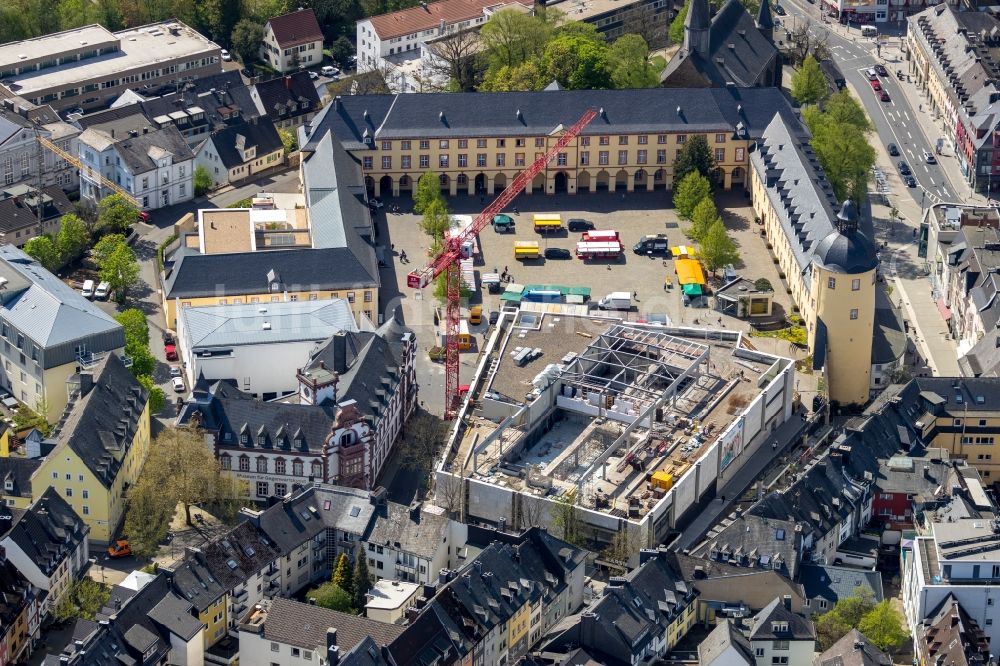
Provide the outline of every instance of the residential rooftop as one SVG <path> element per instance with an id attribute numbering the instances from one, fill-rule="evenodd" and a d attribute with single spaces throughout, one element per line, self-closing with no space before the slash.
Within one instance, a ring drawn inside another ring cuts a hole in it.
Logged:
<path id="1" fill-rule="evenodd" d="M 215 306 L 179 309 L 179 329 L 184 329 L 191 348 L 238 345 L 273 344 L 289 342 L 321 341 L 340 331 L 356 332 L 358 328 L 349 305 L 344 299 L 273 302 L 254 304 Z"/>
<path id="2" fill-rule="evenodd" d="M 82 47 L 91 44 L 121 49 L 94 57 L 78 60 L 72 59 L 63 64 L 9 77 L 5 85 L 18 95 L 29 98 L 38 92 L 54 88 L 62 88 L 74 82 L 97 80 L 141 69 L 188 59 L 192 61 L 210 57 L 218 57 L 220 47 L 196 31 L 174 19 L 167 21 L 141 26 L 113 33 L 98 25 L 93 25 L 0 46 L 0 71 L 20 63 L 52 55 L 79 52 Z"/>
<path id="3" fill-rule="evenodd" d="M 377 581 L 368 593 L 368 601 L 365 607 L 375 609 L 394 610 L 399 608 L 419 590 L 424 586 L 420 584 L 394 580 L 382 579 Z"/>
<path id="4" fill-rule="evenodd" d="M 505 8 L 509 4 L 531 5 L 527 0 L 440 0 L 436 2 L 426 3 L 410 8 L 375 16 L 368 18 L 381 41 L 404 36 L 461 22 L 474 20 Z"/>
<path id="5" fill-rule="evenodd" d="M 243 252 L 273 249 L 286 249 L 290 246 L 311 247 L 311 237 L 307 212 L 305 208 L 284 209 L 276 208 L 263 208 L 199 209 L 198 214 L 198 226 L 195 233 L 187 234 L 184 245 L 198 250 L 203 254 L 216 254 L 232 252 Z"/>

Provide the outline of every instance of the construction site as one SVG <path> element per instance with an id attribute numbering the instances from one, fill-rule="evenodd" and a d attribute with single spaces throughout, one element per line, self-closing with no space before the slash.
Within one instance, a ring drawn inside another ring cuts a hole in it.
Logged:
<path id="1" fill-rule="evenodd" d="M 453 432 L 450 453 L 439 473 L 438 484 L 463 489 L 461 511 L 473 522 L 517 527 L 551 524 L 559 506 L 570 504 L 597 541 L 607 540 L 628 525 L 641 544 L 657 544 L 701 499 L 714 492 L 717 482 L 734 473 L 773 428 L 791 416 L 794 364 L 787 359 L 756 351 L 735 331 L 635 324 L 616 317 L 589 313 L 584 306 L 528 304 L 506 312 L 484 348 L 469 400 Z"/>

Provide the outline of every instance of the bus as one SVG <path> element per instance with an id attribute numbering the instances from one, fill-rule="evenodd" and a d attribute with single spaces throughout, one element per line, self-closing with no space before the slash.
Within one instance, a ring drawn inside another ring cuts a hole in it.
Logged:
<path id="1" fill-rule="evenodd" d="M 615 230 L 592 230 L 584 233 L 581 238 L 581 242 L 593 241 L 598 242 L 616 242 L 620 244 L 620 239 L 619 232 Z"/>
<path id="2" fill-rule="evenodd" d="M 620 242 L 616 241 L 581 241 L 576 244 L 576 254 L 577 258 L 585 261 L 591 259 L 616 259 L 620 257 L 622 253 L 622 246 Z"/>
<path id="3" fill-rule="evenodd" d="M 537 233 L 552 233 L 561 231 L 563 228 L 560 214 L 552 214 L 548 213 L 544 214 L 534 214 L 534 228 Z"/>
<path id="4" fill-rule="evenodd" d="M 514 255 L 516 260 L 523 260 L 538 259 L 540 255 L 539 244 L 537 241 L 516 241 L 514 244 Z"/>

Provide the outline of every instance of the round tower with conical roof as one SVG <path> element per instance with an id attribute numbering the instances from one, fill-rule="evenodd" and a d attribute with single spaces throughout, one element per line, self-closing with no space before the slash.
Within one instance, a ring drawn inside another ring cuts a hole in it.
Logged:
<path id="1" fill-rule="evenodd" d="M 815 321 L 809 322 L 809 341 L 817 365 L 826 367 L 830 400 L 843 404 L 865 404 L 869 397 L 872 347 L 874 326 L 877 256 L 874 244 L 858 227 L 858 210 L 854 202 L 849 200 L 843 203 L 836 219 L 836 228 L 817 244 L 813 257 L 810 296 L 815 306 Z"/>

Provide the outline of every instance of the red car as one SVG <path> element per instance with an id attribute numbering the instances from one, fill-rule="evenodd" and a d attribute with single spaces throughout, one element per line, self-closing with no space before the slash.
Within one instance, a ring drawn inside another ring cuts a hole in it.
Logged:
<path id="1" fill-rule="evenodd" d="M 882 88 L 879 81 L 875 80 L 871 80 L 870 83 L 874 91 L 880 91 L 883 89 Z"/>
<path id="2" fill-rule="evenodd" d="M 151 216 L 149 212 L 145 211 L 140 211 L 138 214 L 138 220 L 147 223 L 151 221 Z"/>
<path id="3" fill-rule="evenodd" d="M 178 355 L 174 344 L 165 344 L 164 348 L 166 359 L 169 361 L 174 361 L 178 360 Z"/>
<path id="4" fill-rule="evenodd" d="M 881 91 L 880 100 L 883 102 L 890 102 L 891 100 L 889 94 L 884 90 Z"/>

